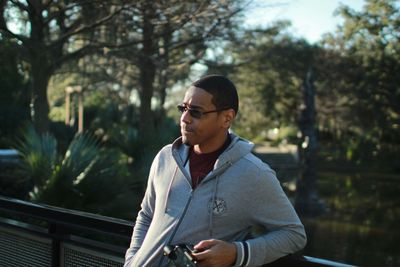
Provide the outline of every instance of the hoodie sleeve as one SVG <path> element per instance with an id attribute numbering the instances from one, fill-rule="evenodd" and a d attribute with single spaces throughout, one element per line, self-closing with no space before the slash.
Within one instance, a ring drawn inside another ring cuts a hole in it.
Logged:
<path id="1" fill-rule="evenodd" d="M 259 174 L 254 187 L 254 193 L 252 196 L 251 218 L 254 223 L 262 226 L 266 229 L 266 233 L 253 239 L 246 240 L 242 242 L 235 242 L 237 249 L 237 259 L 234 266 L 260 266 L 278 259 L 284 256 L 298 251 L 304 248 L 307 239 L 304 228 L 292 205 L 283 190 L 273 171 L 267 167 L 259 169 Z"/>
<path id="2" fill-rule="evenodd" d="M 124 267 L 131 266 L 133 260 L 136 253 L 141 246 L 146 235 L 153 218 L 155 201 L 154 179 L 154 175 L 157 163 L 158 155 L 153 162 L 150 171 L 146 191 L 143 199 L 141 205 L 141 209 L 138 214 L 136 220 L 131 239 L 130 247 L 127 250 L 125 256 L 125 262 Z"/>

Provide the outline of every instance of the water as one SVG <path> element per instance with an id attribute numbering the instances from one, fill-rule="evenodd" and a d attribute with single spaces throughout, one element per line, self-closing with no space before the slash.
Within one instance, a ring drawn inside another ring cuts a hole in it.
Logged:
<path id="1" fill-rule="evenodd" d="M 318 174 L 318 184 L 320 196 L 328 208 L 327 213 L 315 219 L 301 218 L 305 225 L 309 240 L 304 252 L 307 255 L 362 266 L 400 266 L 400 175 L 396 174 L 368 173 L 334 173 L 324 172 Z"/>

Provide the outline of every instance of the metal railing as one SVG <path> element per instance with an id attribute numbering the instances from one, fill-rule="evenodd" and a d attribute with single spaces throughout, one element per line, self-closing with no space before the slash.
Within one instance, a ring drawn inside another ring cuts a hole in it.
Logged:
<path id="1" fill-rule="evenodd" d="M 0 266 L 9 267 L 27 266 L 40 267 L 77 266 L 81 267 L 104 266 L 123 266 L 125 251 L 129 244 L 133 226 L 133 222 L 72 210 L 44 205 L 40 205 L 20 200 L 0 196 Z M 285 257 L 267 266 L 308 266 L 343 267 L 348 265 L 326 260 L 298 255 Z"/>
<path id="2" fill-rule="evenodd" d="M 42 266 L 123 266 L 125 251 L 129 243 L 133 223 L 123 220 L 83 212 L 36 204 L 28 202 L 4 197 L 0 197 L 0 266 Z"/>

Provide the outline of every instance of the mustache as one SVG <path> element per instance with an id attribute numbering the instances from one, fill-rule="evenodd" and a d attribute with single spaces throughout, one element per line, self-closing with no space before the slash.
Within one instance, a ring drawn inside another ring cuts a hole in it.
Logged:
<path id="1" fill-rule="evenodd" d="M 182 130 L 188 132 L 193 132 L 195 131 L 193 127 L 188 126 L 184 124 L 182 124 L 180 125 L 181 129 Z"/>

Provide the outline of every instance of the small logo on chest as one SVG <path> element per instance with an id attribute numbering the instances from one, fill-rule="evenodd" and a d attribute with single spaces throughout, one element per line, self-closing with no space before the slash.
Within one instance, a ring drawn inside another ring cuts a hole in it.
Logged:
<path id="1" fill-rule="evenodd" d="M 221 198 L 215 198 L 214 202 L 212 206 L 212 210 L 214 215 L 221 215 L 226 212 L 227 208 L 227 205 L 225 201 Z M 210 209 L 212 202 L 212 198 L 209 203 L 209 207 Z"/>

